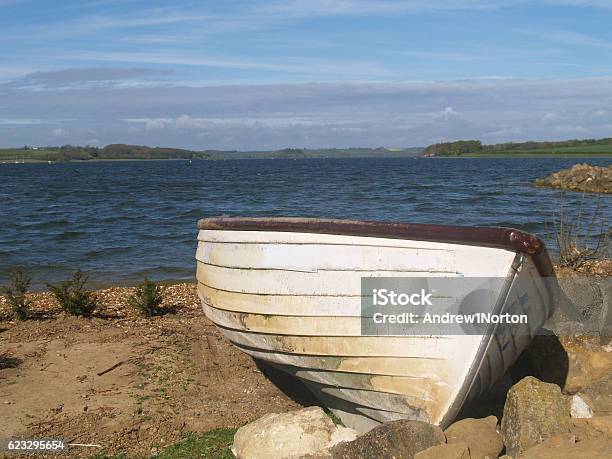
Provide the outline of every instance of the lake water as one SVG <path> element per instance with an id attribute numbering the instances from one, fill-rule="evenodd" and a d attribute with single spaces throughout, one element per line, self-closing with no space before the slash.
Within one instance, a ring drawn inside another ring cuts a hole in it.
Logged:
<path id="1" fill-rule="evenodd" d="M 580 193 L 561 192 L 531 187 L 533 180 L 587 159 L 570 158 L 444 159 L 391 158 L 387 159 L 319 159 L 285 160 L 185 161 L 0 164 L 0 284 L 5 283 L 12 269 L 22 269 L 32 274 L 34 287 L 64 279 L 78 268 L 87 272 L 95 284 L 130 284 L 147 276 L 152 279 L 194 279 L 197 219 L 216 215 L 329 217 L 445 224 L 510 226 L 537 233 L 551 244 L 552 214 L 562 203 L 575 213 L 582 198 Z M 601 197 L 599 205 L 607 221 L 612 221 L 612 197 Z M 594 195 L 586 195 L 583 212 L 588 214 L 597 204 Z M 612 159 L 588 159 L 590 164 L 609 165 Z"/>

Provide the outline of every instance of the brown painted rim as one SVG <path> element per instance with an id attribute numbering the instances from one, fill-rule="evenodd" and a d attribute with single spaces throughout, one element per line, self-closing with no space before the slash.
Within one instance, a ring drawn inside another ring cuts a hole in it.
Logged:
<path id="1" fill-rule="evenodd" d="M 513 228 L 497 227 L 476 227 L 386 222 L 287 217 L 214 217 L 200 220 L 197 225 L 201 230 L 266 231 L 313 233 L 416 240 L 435 242 L 482 246 L 504 249 L 525 254 L 531 256 L 541 276 L 552 276 L 554 271 L 544 244 L 537 236 Z"/>

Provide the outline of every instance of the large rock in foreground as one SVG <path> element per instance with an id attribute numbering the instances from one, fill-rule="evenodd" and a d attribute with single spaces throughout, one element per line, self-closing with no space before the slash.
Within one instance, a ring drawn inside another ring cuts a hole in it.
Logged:
<path id="1" fill-rule="evenodd" d="M 538 335 L 525 350 L 519 361 L 524 367 L 523 375 L 533 375 L 544 382 L 552 382 L 560 386 L 565 394 L 574 394 L 585 389 L 586 393 L 584 399 L 593 398 L 600 407 L 598 411 L 599 415 L 612 414 L 612 404 L 610 388 L 612 388 L 612 348 L 610 344 L 602 345 L 599 336 L 566 336 Z M 606 404 L 606 390 L 609 390 Z"/>
<path id="2" fill-rule="evenodd" d="M 503 448 L 503 444 L 501 436 L 496 429 L 497 419 L 494 415 L 484 419 L 467 418 L 456 422 L 450 426 L 444 431 L 449 444 L 460 443 L 465 443 L 469 446 L 469 450 L 471 459 L 494 459 L 498 457 Z"/>
<path id="3" fill-rule="evenodd" d="M 584 192 L 605 193 L 612 193 L 612 166 L 607 167 L 593 166 L 586 164 L 577 164 L 568 169 L 561 170 L 548 176 L 543 179 L 538 179 L 533 184 L 537 186 L 565 189 Z"/>
<path id="4" fill-rule="evenodd" d="M 287 413 L 272 413 L 242 427 L 236 432 L 231 450 L 238 459 L 276 459 L 296 457 L 324 452 L 330 447 L 340 442 L 355 440 L 357 433 L 351 429 L 336 426 L 320 407 L 311 407 Z"/>
<path id="5" fill-rule="evenodd" d="M 557 385 L 543 382 L 528 375 L 512 387 L 509 391 L 504 409 L 501 431 L 507 454 L 514 457 L 547 438 L 570 431 L 570 407 L 567 398 L 563 396 L 560 389 Z"/>
<path id="6" fill-rule="evenodd" d="M 331 449 L 332 457 L 336 459 L 370 459 L 374 458 L 387 459 L 412 459 L 418 453 L 431 447 L 445 443 L 445 435 L 439 427 L 420 421 L 398 420 L 381 425 L 362 435 L 353 441 L 339 444 Z"/>
<path id="7" fill-rule="evenodd" d="M 612 373 L 612 348 L 608 345 L 601 345 L 598 338 L 594 337 L 561 337 L 560 341 L 568 357 L 568 371 L 566 381 L 563 388 L 566 393 L 575 393 L 603 379 L 608 378 L 608 389 L 610 382 L 610 376 Z"/>

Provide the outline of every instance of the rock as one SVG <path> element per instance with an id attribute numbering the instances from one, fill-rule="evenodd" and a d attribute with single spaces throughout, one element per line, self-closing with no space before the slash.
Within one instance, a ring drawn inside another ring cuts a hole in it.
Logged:
<path id="1" fill-rule="evenodd" d="M 539 454 L 546 454 L 547 451 L 555 451 L 558 455 L 558 450 L 575 444 L 576 442 L 576 436 L 570 433 L 563 434 L 557 435 L 544 440 L 541 444 L 529 449 L 524 453 L 517 457 L 522 458 L 535 458 L 540 457 Z"/>
<path id="2" fill-rule="evenodd" d="M 606 439 L 588 440 L 575 443 L 570 443 L 571 437 L 565 437 L 565 441 L 556 438 L 552 438 L 535 447 L 531 448 L 524 453 L 518 456 L 519 459 L 581 459 L 609 459 L 612 455 L 612 442 Z"/>
<path id="3" fill-rule="evenodd" d="M 501 425 L 501 431 L 507 454 L 515 456 L 540 442 L 544 439 L 559 434 L 570 432 L 570 412 L 568 400 L 562 394 L 560 388 L 556 385 L 542 382 L 535 378 L 529 376 L 524 378 L 512 387 L 508 393 Z"/>
<path id="4" fill-rule="evenodd" d="M 597 260 L 592 263 L 596 263 L 596 268 L 592 271 L 595 271 L 605 279 L 600 286 L 600 289 L 602 293 L 602 300 L 606 310 L 602 313 L 603 325 L 601 333 L 601 336 L 608 338 L 608 345 L 610 345 L 610 337 L 612 337 L 612 257 L 604 260 Z"/>
<path id="5" fill-rule="evenodd" d="M 349 442 L 355 440 L 359 434 L 355 430 L 342 426 L 336 426 L 336 429 L 332 433 L 331 439 L 328 448 L 340 443 L 341 442 Z"/>
<path id="6" fill-rule="evenodd" d="M 612 415 L 612 369 L 606 376 L 581 389 L 578 394 L 591 409 L 595 416 L 607 416 Z"/>
<path id="7" fill-rule="evenodd" d="M 590 406 L 578 395 L 574 395 L 571 399 L 570 414 L 572 418 L 589 418 L 593 417 L 593 412 Z"/>
<path id="8" fill-rule="evenodd" d="M 497 458 L 504 447 L 501 435 L 496 431 L 497 419 L 494 415 L 490 417 L 483 419 L 466 418 L 454 423 L 445 430 L 446 439 L 448 444 L 459 443 L 466 443 L 469 447 L 470 455 L 472 459 Z"/>
<path id="9" fill-rule="evenodd" d="M 605 167 L 593 166 L 586 164 L 577 164 L 568 169 L 561 170 L 548 176 L 543 179 L 539 179 L 534 182 L 535 186 L 558 188 L 579 191 L 601 193 L 612 193 L 612 166 Z"/>
<path id="10" fill-rule="evenodd" d="M 612 416 L 603 416 L 599 417 L 595 417 L 588 420 L 586 423 L 596 430 L 601 432 L 609 437 L 612 437 Z"/>
<path id="11" fill-rule="evenodd" d="M 397 420 L 378 426 L 353 441 L 341 443 L 332 448 L 331 452 L 334 459 L 369 459 L 373 458 L 388 459 L 412 459 L 416 453 L 420 452 L 430 447 L 445 443 L 445 437 L 443 432 L 439 427 L 421 421 Z"/>
<path id="12" fill-rule="evenodd" d="M 311 407 L 287 413 L 272 413 L 242 427 L 236 432 L 231 450 L 238 459 L 266 459 L 296 457 L 322 452 L 341 441 L 354 440 L 357 435 L 354 430 L 343 427 L 337 427 L 320 407 Z"/>
<path id="13" fill-rule="evenodd" d="M 414 455 L 414 459 L 470 459 L 475 456 L 470 456 L 470 451 L 467 443 L 461 442 L 449 444 L 443 444 L 431 447 Z"/>
<path id="14" fill-rule="evenodd" d="M 486 417 L 478 420 L 482 422 L 486 423 L 497 431 L 498 423 L 498 419 L 496 416 L 492 415 Z"/>
<path id="15" fill-rule="evenodd" d="M 544 334 L 550 331 L 542 329 L 540 334 L 536 334 L 531 342 L 525 349 L 515 364 L 511 369 L 510 373 L 519 379 L 526 376 L 531 375 L 536 377 L 542 381 L 556 384 L 563 388 L 567 379 L 569 364 L 569 358 L 560 340 L 560 338 L 551 333 Z"/>
<path id="16" fill-rule="evenodd" d="M 524 367 L 522 370 L 524 375 L 533 375 L 546 382 L 552 382 L 560 386 L 564 393 L 575 394 L 583 388 L 612 375 L 612 348 L 608 345 L 602 345 L 600 336 L 576 336 L 569 334 L 560 336 L 548 335 L 541 335 L 534 337 L 533 341 L 525 350 L 517 363 Z"/>
<path id="17" fill-rule="evenodd" d="M 600 335 L 605 327 L 605 323 L 608 313 L 608 307 L 604 300 L 604 291 L 607 287 L 608 282 L 606 278 L 599 278 L 592 275 L 580 274 L 570 270 L 560 268 L 556 270 L 560 296 L 559 306 L 547 324 L 558 336 L 595 335 Z"/>
<path id="18" fill-rule="evenodd" d="M 601 417 L 597 417 L 582 419 L 573 419 L 571 429 L 572 433 L 576 435 L 578 441 L 582 441 L 591 439 L 606 438 L 612 438 L 612 416 L 603 416 Z"/>
<path id="19" fill-rule="evenodd" d="M 608 375 L 612 372 L 612 352 L 604 346 L 601 346 L 599 339 L 596 337 L 562 337 L 560 340 L 568 356 L 569 362 L 568 373 L 564 389 L 568 393 L 575 393 L 583 387 L 588 385 Z"/>

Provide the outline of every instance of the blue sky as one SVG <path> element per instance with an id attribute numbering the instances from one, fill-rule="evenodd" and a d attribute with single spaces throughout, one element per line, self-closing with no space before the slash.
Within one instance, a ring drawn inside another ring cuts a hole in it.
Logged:
<path id="1" fill-rule="evenodd" d="M 335 146 L 412 146 L 460 138 L 479 138 L 487 142 L 611 136 L 612 127 L 612 0 L 338 0 L 176 1 L 88 0 L 55 2 L 27 0 L 0 0 L 0 145 L 87 143 L 99 145 L 115 142 L 206 148 L 242 149 Z"/>

